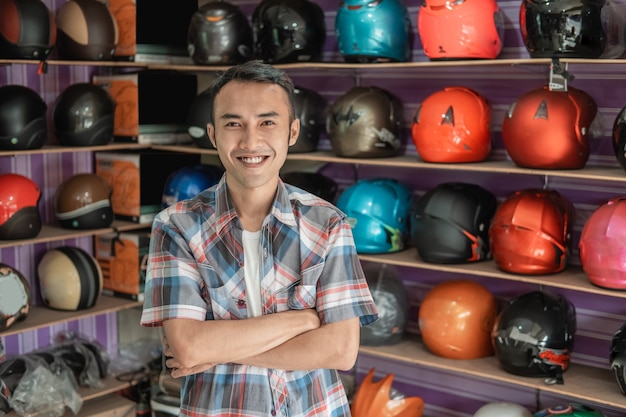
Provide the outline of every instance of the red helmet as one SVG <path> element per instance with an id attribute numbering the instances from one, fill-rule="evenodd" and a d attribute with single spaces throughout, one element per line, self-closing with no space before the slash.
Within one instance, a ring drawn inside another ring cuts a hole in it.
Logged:
<path id="1" fill-rule="evenodd" d="M 492 59 L 497 57 L 501 52 L 504 27 L 504 20 L 503 15 L 495 0 L 466 0 L 453 2 L 445 0 L 425 0 L 419 10 L 417 22 L 419 34 L 425 55 L 432 60 L 443 59 L 464 59 L 473 58 Z"/>
<path id="2" fill-rule="evenodd" d="M 626 239 L 626 197 L 618 197 L 606 202 L 593 212 L 584 224 L 579 241 L 580 257 L 582 268 L 592 283 L 601 287 L 616 289 L 626 289 L 626 248 L 623 243 Z"/>
<path id="3" fill-rule="evenodd" d="M 461 279 L 440 283 L 427 293 L 419 309 L 419 327 L 424 344 L 433 353 L 439 356 L 454 359 L 473 359 L 493 355 L 491 332 L 497 316 L 497 303 L 492 293 L 481 284 L 468 280 Z"/>
<path id="4" fill-rule="evenodd" d="M 412 137 L 420 157 L 426 162 L 454 163 L 461 162 L 478 162 L 484 160 L 491 151 L 491 137 L 490 132 L 491 106 L 485 98 L 476 92 L 466 87 L 453 86 L 447 87 L 428 96 L 418 107 L 414 115 L 412 123 Z"/>
<path id="5" fill-rule="evenodd" d="M 530 168 L 551 169 L 576 169 L 584 167 L 589 157 L 590 151 L 588 134 L 590 126 L 597 113 L 597 106 L 593 98 L 584 91 L 570 87 L 567 92 L 551 91 L 547 85 L 524 93 L 509 109 L 502 124 L 502 137 L 504 145 L 510 157 L 518 166 Z"/>
<path id="6" fill-rule="evenodd" d="M 0 174 L 0 239 L 4 240 L 19 239 L 23 239 L 35 237 L 41 231 L 42 223 L 38 207 L 41 194 L 41 190 L 33 181 L 26 177 L 18 174 L 7 173 L 5 174 Z"/>
<path id="7" fill-rule="evenodd" d="M 377 382 L 373 382 L 373 378 L 375 369 L 372 368 L 359 386 L 355 394 L 351 404 L 351 413 L 353 417 L 421 417 L 424 409 L 424 402 L 422 398 L 418 397 L 405 397 L 402 395 L 392 395 L 393 391 L 392 385 L 394 374 L 388 374 L 383 378 Z"/>
<path id="8" fill-rule="evenodd" d="M 568 254 L 571 228 L 574 222 L 574 208 L 570 201 L 554 190 L 536 189 L 519 190 L 506 199 L 497 209 L 489 230 L 490 246 L 493 258 L 499 268 L 507 272 L 529 275 L 549 274 L 562 271 L 566 267 Z"/>

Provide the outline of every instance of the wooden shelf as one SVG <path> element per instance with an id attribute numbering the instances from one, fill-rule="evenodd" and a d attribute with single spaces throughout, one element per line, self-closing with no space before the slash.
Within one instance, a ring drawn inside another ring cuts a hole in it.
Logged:
<path id="1" fill-rule="evenodd" d="M 608 296 L 620 298 L 626 298 L 626 291 L 603 288 L 593 285 L 587 277 L 582 268 L 571 266 L 559 273 L 547 275 L 520 275 L 508 273 L 501 270 L 496 266 L 495 261 L 491 260 L 462 264 L 438 264 L 425 262 L 419 258 L 416 249 L 411 247 L 403 251 L 389 254 L 378 255 L 360 254 L 359 258 L 364 261 L 414 268 L 470 275 L 530 283 Z"/>
<path id="2" fill-rule="evenodd" d="M 0 333 L 1 338 L 11 335 L 34 330 L 65 322 L 102 314 L 116 312 L 128 309 L 142 306 L 142 302 L 112 296 L 102 295 L 98 300 L 95 306 L 88 310 L 70 311 L 64 311 L 56 310 L 43 306 L 31 306 L 31 310 L 25 319 L 12 325 L 12 326 Z"/>
<path id="3" fill-rule="evenodd" d="M 111 143 L 106 145 L 94 146 L 77 147 L 53 145 L 45 145 L 38 149 L 33 149 L 14 151 L 6 151 L 4 150 L 0 151 L 0 157 L 7 156 L 42 154 L 72 153 L 77 152 L 92 152 L 99 151 L 122 150 L 130 149 L 132 150 L 136 150 L 149 148 L 149 146 L 144 144 L 128 143 Z"/>
<path id="4" fill-rule="evenodd" d="M 603 369 L 576 364 L 572 364 L 563 374 L 564 384 L 549 385 L 544 383 L 544 379 L 513 375 L 502 370 L 495 356 L 470 360 L 459 360 L 440 357 L 429 353 L 424 345 L 417 341 L 406 340 L 394 345 L 378 347 L 361 346 L 360 353 L 449 372 L 457 374 L 463 374 L 486 379 L 492 381 L 530 388 L 551 393 L 580 402 L 590 402 L 626 410 L 626 402 L 624 397 L 620 392 L 613 375 L 608 369 Z"/>
<path id="5" fill-rule="evenodd" d="M 0 248 L 12 247 L 42 243 L 46 243 L 83 237 L 88 237 L 118 231 L 122 231 L 137 230 L 145 228 L 149 228 L 152 224 L 141 224 L 123 221 L 114 221 L 110 227 L 101 229 L 85 229 L 81 230 L 73 229 L 66 229 L 56 225 L 43 225 L 42 229 L 36 237 L 28 239 L 4 240 L 0 242 Z"/>

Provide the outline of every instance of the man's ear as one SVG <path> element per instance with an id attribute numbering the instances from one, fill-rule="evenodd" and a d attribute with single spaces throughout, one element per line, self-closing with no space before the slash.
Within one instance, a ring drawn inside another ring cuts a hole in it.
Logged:
<path id="1" fill-rule="evenodd" d="M 207 123 L 207 135 L 210 140 L 211 144 L 212 142 L 213 147 L 217 149 L 215 138 L 215 129 L 213 124 L 209 123 L 208 125 Z"/>
<path id="2" fill-rule="evenodd" d="M 300 129 L 300 122 L 299 118 L 295 118 L 292 122 L 291 124 L 290 131 L 289 146 L 293 146 L 297 141 L 299 135 Z"/>

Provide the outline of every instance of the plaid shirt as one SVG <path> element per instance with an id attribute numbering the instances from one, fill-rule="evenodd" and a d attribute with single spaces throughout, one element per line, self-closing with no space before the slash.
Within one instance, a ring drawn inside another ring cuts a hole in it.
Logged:
<path id="1" fill-rule="evenodd" d="M 235 320 L 248 318 L 243 264 L 242 227 L 228 197 L 224 176 L 219 183 L 193 199 L 180 202 L 159 213 L 153 224 L 144 303 L 141 324 L 145 326 L 160 326 L 164 320 L 175 318 L 202 320 Z M 262 227 L 260 247 L 261 300 L 264 315 L 293 309 L 316 308 L 323 325 L 359 316 L 362 326 L 377 320 L 377 313 L 356 253 L 352 233 L 344 214 L 330 204 L 281 181 L 273 206 Z M 350 416 L 349 405 L 337 371 L 326 369 L 288 371 L 228 363 L 216 365 L 207 372 L 184 377 L 182 382 L 180 415 L 193 417 L 210 416 L 266 417 L 271 416 Z"/>

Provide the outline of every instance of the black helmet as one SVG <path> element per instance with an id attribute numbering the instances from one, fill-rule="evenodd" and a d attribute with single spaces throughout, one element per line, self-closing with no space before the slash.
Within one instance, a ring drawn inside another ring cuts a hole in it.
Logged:
<path id="1" fill-rule="evenodd" d="M 207 134 L 207 125 L 211 122 L 212 116 L 212 107 L 211 96 L 209 93 L 209 88 L 196 96 L 192 101 L 188 110 L 186 124 L 187 122 L 187 130 L 192 139 L 193 143 L 200 148 L 213 149 L 214 148 Z"/>
<path id="2" fill-rule="evenodd" d="M 192 59 L 196 64 L 207 65 L 232 65 L 244 62 L 252 58 L 253 53 L 252 36 L 252 28 L 246 16 L 237 6 L 225 1 L 211 1 L 198 9 L 191 17 L 188 30 L 188 51 Z"/>
<path id="3" fill-rule="evenodd" d="M 114 217 L 111 204 L 112 186 L 104 179 L 95 173 L 80 173 L 72 176 L 60 185 L 55 195 L 55 215 L 61 227 L 69 229 L 91 229 L 108 227 L 112 222 Z"/>
<path id="4" fill-rule="evenodd" d="M 254 10 L 252 18 L 252 23 L 255 54 L 257 58 L 273 64 L 299 62 L 320 61 L 326 37 L 326 31 L 324 13 L 320 6 L 310 0 L 262 0 Z"/>
<path id="5" fill-rule="evenodd" d="M 55 132 L 60 144 L 66 146 L 91 146 L 108 144 L 113 140 L 114 132 L 114 122 L 115 102 L 106 90 L 99 86 L 89 83 L 77 83 L 65 88 L 59 96 L 55 105 L 53 117 Z"/>
<path id="6" fill-rule="evenodd" d="M 394 269 L 384 264 L 371 264 L 364 268 L 366 279 L 379 314 L 378 320 L 370 325 L 362 327 L 360 337 L 361 344 L 368 346 L 390 345 L 401 341 L 405 332 L 409 317 L 409 300 L 406 288 Z"/>
<path id="7" fill-rule="evenodd" d="M 612 133 L 613 139 L 613 146 L 614 152 L 618 162 L 623 169 L 626 170 L 626 105 L 620 112 L 617 116 L 614 122 L 613 127 Z"/>
<path id="8" fill-rule="evenodd" d="M 46 119 L 47 105 L 35 91 L 25 86 L 17 85 L 8 85 L 0 87 L 0 150 L 16 150 L 39 149 L 44 145 L 47 137 L 47 123 Z"/>
<path id="9" fill-rule="evenodd" d="M 554 1 L 538 0 L 523 0 L 520 9 L 520 29 L 524 43 L 531 57 L 538 58 L 546 57 L 585 58 L 618 58 L 624 51 L 624 26 L 623 17 L 613 4 L 605 0 L 558 0 Z"/>
<path id="10" fill-rule="evenodd" d="M 357 86 L 350 89 L 336 100 L 329 109 L 326 121 L 326 130 L 329 136 L 333 151 L 339 157 L 357 157 L 368 158 L 397 156 L 402 145 L 401 135 L 402 119 L 402 104 L 399 99 L 386 90 L 375 86 Z"/>
<path id="11" fill-rule="evenodd" d="M 45 4 L 40 0 L 0 0 L 0 58 L 25 59 L 34 59 L 45 60 L 50 53 L 56 41 L 56 25 L 53 15 Z"/>
<path id="12" fill-rule="evenodd" d="M 103 2 L 96 0 L 70 0 L 62 5 L 56 16 L 57 32 L 57 40 L 56 44 L 59 56 L 66 59 L 83 60 L 109 60 L 113 56 L 118 39 L 118 28 L 114 17 L 107 6 Z"/>
<path id="13" fill-rule="evenodd" d="M 335 199 L 339 185 L 332 179 L 320 173 L 312 172 L 306 172 L 292 171 L 281 176 L 284 182 L 295 186 L 316 195 L 321 198 L 332 203 Z"/>
<path id="14" fill-rule="evenodd" d="M 311 152 L 315 151 L 319 142 L 321 131 L 324 127 L 327 102 L 321 95 L 314 91 L 303 87 L 295 87 L 294 92 L 296 117 L 300 120 L 300 132 L 296 143 L 289 148 L 289 153 L 298 153 Z"/>
<path id="15" fill-rule="evenodd" d="M 496 197 L 489 191 L 478 185 L 465 183 L 451 182 L 441 184 L 429 191 L 419 198 L 412 210 L 411 221 L 411 239 L 416 246 L 419 255 L 426 262 L 447 264 L 464 263 L 483 260 L 490 258 L 489 238 L 488 233 L 491 220 L 496 210 L 497 202 Z"/>
<path id="16" fill-rule="evenodd" d="M 615 333 L 612 339 L 609 358 L 611 368 L 615 377 L 617 383 L 622 394 L 626 396 L 626 321 Z"/>
<path id="17" fill-rule="evenodd" d="M 504 370 L 513 374 L 532 377 L 547 377 L 547 383 L 562 383 L 562 373 L 569 367 L 577 325 L 574 305 L 563 296 L 543 291 L 533 291 L 521 295 L 510 300 L 497 317 L 492 333 L 495 355 Z"/>

